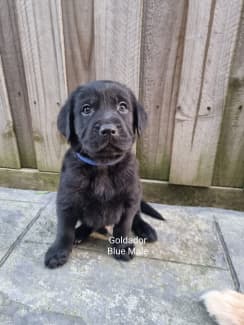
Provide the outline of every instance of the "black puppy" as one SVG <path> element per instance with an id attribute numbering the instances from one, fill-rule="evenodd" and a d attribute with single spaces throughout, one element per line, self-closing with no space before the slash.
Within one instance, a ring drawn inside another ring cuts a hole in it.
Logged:
<path id="1" fill-rule="evenodd" d="M 67 139 L 71 145 L 64 158 L 62 167 L 60 183 L 57 198 L 57 207 L 58 223 L 56 240 L 48 250 L 45 257 L 45 265 L 51 268 L 58 267 L 66 262 L 72 249 L 73 243 L 83 241 L 94 231 L 99 231 L 107 225 L 114 225 L 113 236 L 120 239 L 120 243 L 113 245 L 116 251 L 115 258 L 128 261 L 133 257 L 133 244 L 124 242 L 132 229 L 136 235 L 150 242 L 157 240 L 156 232 L 151 226 L 141 219 L 140 210 L 156 218 L 164 220 L 155 210 L 142 200 L 142 194 L 136 157 L 131 151 L 137 132 L 139 136 L 146 123 L 146 113 L 133 94 L 127 87 L 117 82 L 107 81 L 95 81 L 79 87 L 72 93 L 58 115 L 58 129 Z M 82 224 L 79 228 L 75 229 L 78 219 Z"/>

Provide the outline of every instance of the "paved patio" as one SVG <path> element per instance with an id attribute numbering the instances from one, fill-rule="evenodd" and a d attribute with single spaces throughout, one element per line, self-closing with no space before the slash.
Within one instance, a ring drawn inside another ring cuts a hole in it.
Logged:
<path id="1" fill-rule="evenodd" d="M 0 194 L 0 324 L 32 324 L 131 324 L 185 324 L 190 325 L 213 324 L 198 299 L 203 292 L 210 289 L 237 288 L 244 289 L 244 252 L 243 248 L 244 230 L 244 213 L 229 210 L 161 205 L 154 205 L 168 221 L 161 222 L 144 217 L 157 228 L 159 239 L 157 243 L 137 246 L 137 256 L 129 263 L 118 262 L 106 254 L 109 246 L 107 239 L 101 235 L 95 235 L 85 244 L 74 248 L 69 262 L 64 266 L 55 270 L 45 269 L 43 261 L 45 251 L 54 238 L 56 222 L 55 207 L 55 193 L 7 189 L 1 188 Z"/>

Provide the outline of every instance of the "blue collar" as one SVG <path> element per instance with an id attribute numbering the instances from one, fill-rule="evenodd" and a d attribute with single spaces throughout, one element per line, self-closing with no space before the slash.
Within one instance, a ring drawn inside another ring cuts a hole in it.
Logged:
<path id="1" fill-rule="evenodd" d="M 124 157 L 124 155 L 114 160 L 107 163 L 99 163 L 89 158 L 84 156 L 77 152 L 75 152 L 75 157 L 76 157 L 81 161 L 89 165 L 94 166 L 100 167 L 111 166 L 116 164 L 121 161 Z"/>

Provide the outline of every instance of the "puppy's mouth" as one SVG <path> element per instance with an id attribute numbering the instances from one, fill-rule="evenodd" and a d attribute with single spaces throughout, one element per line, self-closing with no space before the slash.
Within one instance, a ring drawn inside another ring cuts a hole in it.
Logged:
<path id="1" fill-rule="evenodd" d="M 110 160 L 108 159 L 115 159 L 125 154 L 125 150 L 122 149 L 114 144 L 108 143 L 109 144 L 104 144 L 95 150 L 88 150 L 90 151 L 86 153 L 90 154 L 93 158 L 104 159 Z"/>
<path id="2" fill-rule="evenodd" d="M 127 151 L 132 147 L 133 141 L 128 141 L 128 138 L 124 138 L 120 137 L 119 139 L 114 139 L 109 137 L 105 139 L 93 138 L 92 140 L 83 142 L 83 147 L 92 154 L 97 155 L 102 155 L 100 156 L 106 155 L 106 156 L 110 155 L 112 156 L 120 154 L 123 154 Z"/>
<path id="3" fill-rule="evenodd" d="M 113 165 L 113 163 L 116 163 L 122 160 L 126 154 L 129 150 L 129 146 L 124 147 L 124 145 L 121 149 L 121 144 L 119 145 L 106 141 L 104 144 L 104 142 L 98 146 L 94 146 L 84 147 L 83 148 L 82 152 L 88 157 L 95 161 L 99 166 L 99 164 L 106 165 Z"/>

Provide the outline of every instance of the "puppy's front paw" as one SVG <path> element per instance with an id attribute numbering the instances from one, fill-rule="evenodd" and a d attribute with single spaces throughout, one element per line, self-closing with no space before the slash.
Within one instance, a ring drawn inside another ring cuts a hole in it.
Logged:
<path id="1" fill-rule="evenodd" d="M 125 261 L 130 261 L 135 255 L 135 248 L 134 244 L 114 244 L 112 247 L 112 253 L 115 259 Z"/>
<path id="2" fill-rule="evenodd" d="M 45 264 L 47 267 L 52 269 L 61 266 L 67 262 L 70 252 L 70 250 L 62 248 L 55 246 L 51 246 L 48 250 L 45 255 Z"/>

